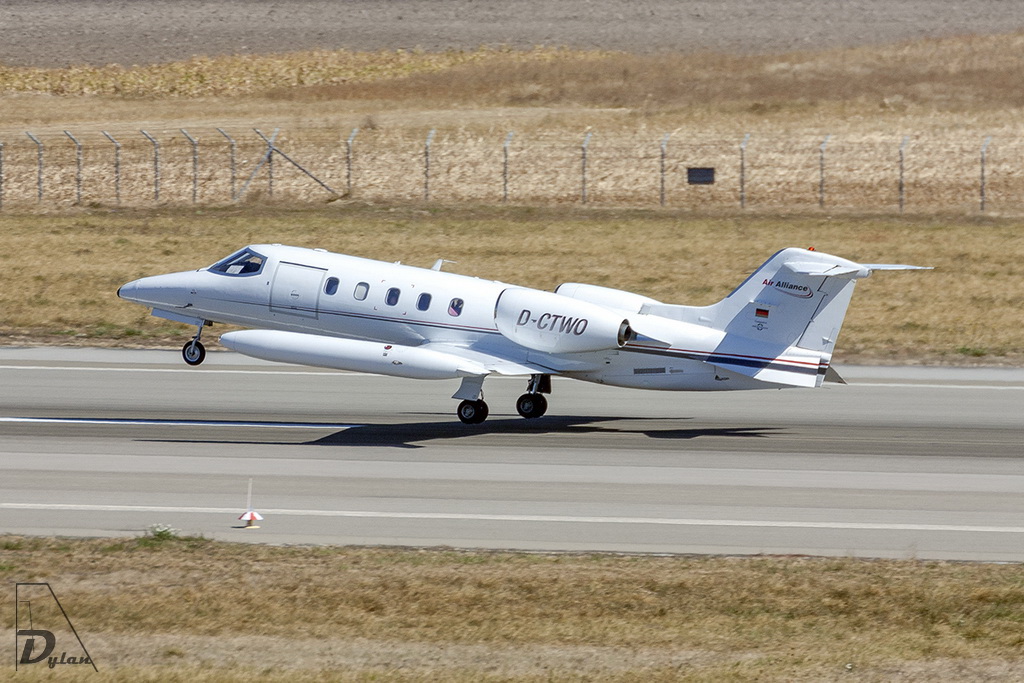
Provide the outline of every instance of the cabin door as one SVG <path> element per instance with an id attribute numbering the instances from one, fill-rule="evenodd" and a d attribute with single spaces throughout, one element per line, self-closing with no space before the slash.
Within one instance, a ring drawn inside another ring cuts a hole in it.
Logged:
<path id="1" fill-rule="evenodd" d="M 292 263 L 281 262 L 276 271 L 271 289 L 270 312 L 312 318 L 318 318 L 319 299 L 326 270 Z"/>

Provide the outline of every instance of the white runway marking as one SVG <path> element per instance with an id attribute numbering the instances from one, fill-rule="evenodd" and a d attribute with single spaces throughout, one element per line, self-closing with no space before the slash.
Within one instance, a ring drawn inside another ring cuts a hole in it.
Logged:
<path id="1" fill-rule="evenodd" d="M 331 370 L 308 370 L 284 368 L 278 369 L 218 369 L 186 367 L 149 368 L 127 367 L 97 367 L 40 365 L 0 365 L 0 370 L 20 370 L 74 372 L 111 372 L 134 373 L 174 373 L 270 376 L 279 375 L 302 376 L 360 375 L 373 374 Z M 1024 391 L 1024 386 L 1005 384 L 965 384 L 921 383 L 916 381 L 890 382 L 864 382 L 853 380 L 848 386 L 855 387 L 900 388 L 922 388 L 952 390 L 993 390 Z M 567 379 L 555 376 L 556 381 Z"/>
<path id="2" fill-rule="evenodd" d="M 333 510 L 312 510 L 259 508 L 259 512 L 268 518 L 275 515 L 286 516 L 330 517 L 386 519 L 527 522 L 583 524 L 619 524 L 724 527 L 861 530 L 997 533 L 1024 534 L 1024 527 L 853 522 L 822 522 L 747 520 L 685 519 L 633 517 L 601 517 L 579 516 L 404 512 Z M 15 503 L 0 503 L 0 509 L 20 510 L 96 512 L 145 512 L 235 515 L 240 511 L 236 508 L 101 505 Z"/>
<path id="3" fill-rule="evenodd" d="M 0 365 L 0 370 L 18 370 L 76 372 L 115 372 L 138 373 L 168 373 L 258 375 L 304 375 L 327 376 L 341 373 L 335 370 L 312 371 L 283 369 L 279 370 L 225 369 L 202 369 L 185 366 L 178 368 L 148 368 L 126 367 L 92 367 L 70 366 L 39 366 L 17 365 Z M 351 374 L 365 374 L 363 373 L 347 373 Z"/>
<path id="4" fill-rule="evenodd" d="M 364 426 L 353 424 L 309 423 L 277 422 L 255 422 L 218 420 L 127 419 L 113 418 L 109 419 L 99 418 L 44 418 L 22 417 L 0 417 L 0 423 L 57 424 L 73 424 L 135 426 L 172 426 L 195 427 L 267 428 L 284 429 L 326 429 L 341 430 Z"/>
<path id="5" fill-rule="evenodd" d="M 851 387 L 870 387 L 893 388 L 906 388 L 908 387 L 919 388 L 961 390 L 982 389 L 987 390 L 1013 390 L 1020 391 L 1024 390 L 1024 386 L 1004 385 L 980 385 L 932 384 L 926 384 L 913 382 L 895 383 L 858 382 L 854 381 L 847 385 Z"/>

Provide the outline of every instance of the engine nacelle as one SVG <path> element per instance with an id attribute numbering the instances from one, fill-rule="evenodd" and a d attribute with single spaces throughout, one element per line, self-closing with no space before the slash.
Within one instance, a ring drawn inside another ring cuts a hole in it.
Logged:
<path id="1" fill-rule="evenodd" d="M 563 283 L 556 288 L 555 292 L 560 295 L 614 309 L 635 313 L 639 312 L 645 304 L 660 304 L 661 302 L 645 296 L 627 291 L 587 284 L 577 283 Z"/>
<path id="2" fill-rule="evenodd" d="M 573 353 L 621 348 L 634 336 L 628 322 L 621 314 L 591 303 L 570 298 L 558 294 L 523 288 L 509 288 L 500 293 L 495 310 L 496 327 L 505 337 L 527 348 L 550 353 Z"/>

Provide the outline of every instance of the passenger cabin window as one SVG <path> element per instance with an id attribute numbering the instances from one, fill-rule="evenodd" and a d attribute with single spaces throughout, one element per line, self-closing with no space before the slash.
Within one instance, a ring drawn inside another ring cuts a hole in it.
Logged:
<path id="1" fill-rule="evenodd" d="M 254 276 L 261 272 L 266 262 L 266 257 L 246 248 L 210 266 L 208 271 L 233 276 Z"/>
<path id="2" fill-rule="evenodd" d="M 448 312 L 450 316 L 457 317 L 461 315 L 463 308 L 464 302 L 461 298 L 456 298 L 451 300 L 449 307 Z"/>
<path id="3" fill-rule="evenodd" d="M 418 296 L 416 307 L 420 311 L 426 311 L 429 309 L 432 298 L 431 294 L 427 293 L 423 293 Z"/>
<path id="4" fill-rule="evenodd" d="M 396 288 L 389 288 L 386 294 L 385 301 L 386 305 L 391 306 L 397 305 L 400 297 L 400 289 Z"/>
<path id="5" fill-rule="evenodd" d="M 368 283 L 361 282 L 356 285 L 353 294 L 354 298 L 359 301 L 363 301 L 367 298 L 369 287 Z"/>
<path id="6" fill-rule="evenodd" d="M 337 293 L 339 285 L 339 279 L 335 277 L 327 278 L 324 291 L 326 295 L 334 295 Z"/>

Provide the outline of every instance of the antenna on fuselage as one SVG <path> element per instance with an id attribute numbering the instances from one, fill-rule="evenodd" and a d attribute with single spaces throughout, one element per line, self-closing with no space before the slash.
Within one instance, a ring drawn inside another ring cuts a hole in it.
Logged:
<path id="1" fill-rule="evenodd" d="M 442 259 L 437 259 L 431 268 L 431 270 L 437 271 L 441 271 L 444 264 L 447 263 L 458 263 L 452 260 Z"/>

